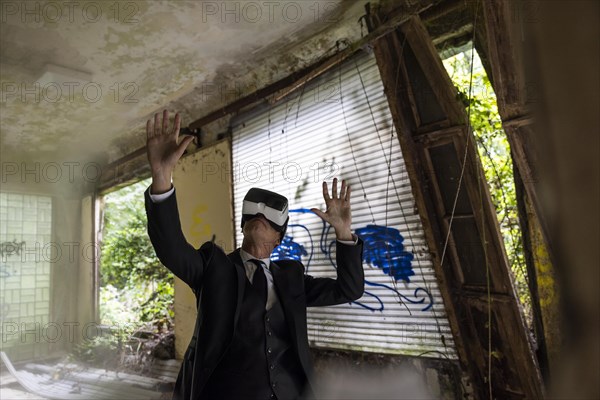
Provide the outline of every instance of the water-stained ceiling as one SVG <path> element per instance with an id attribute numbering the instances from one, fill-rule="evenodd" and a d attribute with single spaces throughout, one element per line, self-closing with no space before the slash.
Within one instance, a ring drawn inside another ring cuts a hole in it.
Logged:
<path id="1" fill-rule="evenodd" d="M 233 1 L 143 1 L 94 1 L 66 2 L 44 1 L 2 1 L 0 27 L 1 139 L 3 159 L 64 159 L 72 157 L 111 161 L 144 145 L 144 120 L 163 107 L 181 111 L 185 125 L 234 99 L 305 67 L 334 50 L 337 40 L 355 40 L 361 36 L 361 26 L 357 21 L 364 12 L 364 3 L 357 1 L 301 1 L 261 2 Z"/>

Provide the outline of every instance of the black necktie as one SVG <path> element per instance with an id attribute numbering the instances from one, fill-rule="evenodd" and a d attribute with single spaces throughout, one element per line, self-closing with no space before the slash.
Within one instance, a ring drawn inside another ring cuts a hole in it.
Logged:
<path id="1" fill-rule="evenodd" d="M 263 262 L 255 259 L 251 259 L 250 262 L 254 263 L 257 267 L 253 277 L 252 284 L 256 292 L 260 294 L 260 295 L 263 300 L 263 304 L 267 303 L 266 302 L 267 296 L 267 288 L 266 277 L 264 273 L 263 266 Z"/>

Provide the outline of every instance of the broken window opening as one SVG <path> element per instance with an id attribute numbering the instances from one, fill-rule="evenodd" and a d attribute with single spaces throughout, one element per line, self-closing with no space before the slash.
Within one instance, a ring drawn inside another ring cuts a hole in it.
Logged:
<path id="1" fill-rule="evenodd" d="M 533 315 L 524 250 L 518 211 L 512 159 L 509 143 L 498 112 L 496 96 L 477 51 L 473 49 L 473 57 L 471 57 L 472 42 L 469 42 L 457 48 L 449 49 L 440 52 L 444 66 L 458 92 L 460 99 L 466 108 L 470 105 L 470 121 L 471 127 L 492 200 L 497 213 L 498 220 L 509 264 L 512 271 L 516 292 L 524 311 L 525 320 L 530 330 L 533 326 Z M 471 98 L 469 101 L 469 86 L 471 78 L 471 60 L 473 60 Z"/>
<path id="2" fill-rule="evenodd" d="M 174 295 L 174 275 L 161 264 L 157 258 L 147 233 L 147 220 L 144 205 L 144 192 L 150 184 L 150 179 L 146 179 L 107 194 L 101 200 L 102 205 L 98 291 L 99 295 L 99 321 L 105 332 L 98 336 L 85 341 L 75 349 L 75 356 L 82 361 L 95 364 L 115 361 L 115 369 L 124 369 L 136 373 L 143 372 L 146 365 L 154 358 L 175 358 L 173 341 L 174 319 L 173 303 Z M 161 357 L 156 357 L 156 352 L 161 352 Z"/>

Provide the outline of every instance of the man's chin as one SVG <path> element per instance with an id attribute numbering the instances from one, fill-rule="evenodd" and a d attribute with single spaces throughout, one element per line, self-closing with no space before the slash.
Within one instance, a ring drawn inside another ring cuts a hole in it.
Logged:
<path id="1" fill-rule="evenodd" d="M 266 229 L 268 229 L 270 226 L 268 221 L 264 219 L 260 218 L 256 218 L 250 221 L 250 223 L 252 223 L 251 227 L 254 228 L 261 226 Z"/>

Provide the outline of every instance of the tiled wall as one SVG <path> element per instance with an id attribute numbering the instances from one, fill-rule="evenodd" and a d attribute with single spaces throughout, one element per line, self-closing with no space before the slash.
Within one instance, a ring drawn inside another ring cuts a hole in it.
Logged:
<path id="1" fill-rule="evenodd" d="M 24 359 L 37 357 L 47 353 L 48 338 L 52 339 L 54 335 L 49 325 L 50 303 L 50 277 L 52 261 L 56 259 L 56 248 L 51 241 L 52 223 L 52 197 L 11 193 L 0 193 L 0 319 L 2 334 L 0 347 L 15 359 Z"/>

